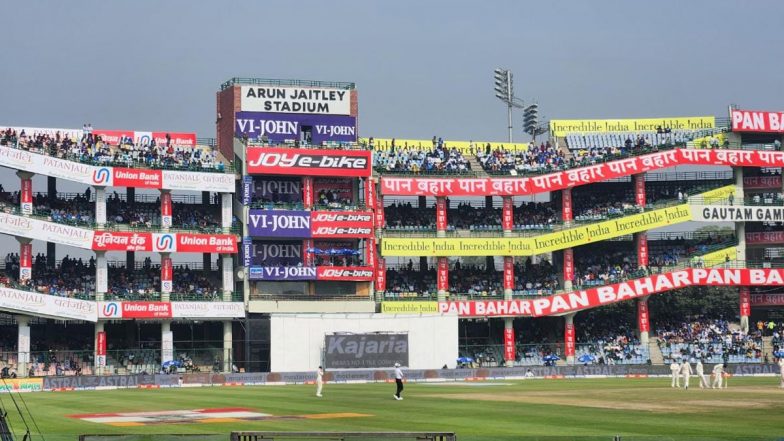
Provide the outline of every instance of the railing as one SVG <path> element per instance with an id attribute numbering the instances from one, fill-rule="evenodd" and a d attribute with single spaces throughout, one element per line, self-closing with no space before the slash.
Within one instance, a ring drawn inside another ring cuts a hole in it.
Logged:
<path id="1" fill-rule="evenodd" d="M 236 139 L 244 144 L 248 148 L 274 148 L 311 149 L 355 150 L 368 150 L 365 146 L 357 143 L 349 142 L 325 141 L 320 144 L 303 144 L 298 140 L 292 139 L 281 142 L 271 141 L 264 141 L 257 139 L 248 139 L 237 137 Z"/>
<path id="2" fill-rule="evenodd" d="M 220 204 L 203 204 L 201 195 L 183 194 L 171 194 L 172 202 L 176 204 L 185 204 L 202 205 L 208 207 L 220 208 Z M 143 193 L 135 195 L 133 202 L 143 204 L 160 204 L 160 195 Z M 65 201 L 69 201 L 79 197 L 85 197 L 85 193 L 67 192 L 56 192 L 56 198 Z M 111 199 L 115 199 L 126 202 L 128 201 L 126 192 L 106 193 L 106 201 L 108 205 Z M 48 192 L 34 192 L 34 197 L 39 197 L 48 198 Z M 88 202 L 95 203 L 95 192 L 91 192 Z M 2 194 L 11 194 L 11 192 L 6 192 Z"/>
<path id="3" fill-rule="evenodd" d="M 304 204 L 301 202 L 263 202 L 258 201 L 249 203 L 248 207 L 252 209 L 277 210 L 305 210 Z M 341 204 L 330 206 L 331 205 L 314 204 L 310 210 L 317 211 L 366 211 L 368 209 L 364 203 L 357 203 L 352 205 L 339 205 Z"/>
<path id="4" fill-rule="evenodd" d="M 288 86 L 304 87 L 323 88 L 333 88 L 351 90 L 355 90 L 355 83 L 351 82 L 336 82 L 309 80 L 277 79 L 268 79 L 244 77 L 233 77 L 221 84 L 221 91 L 236 85 L 273 86 L 287 87 Z"/>

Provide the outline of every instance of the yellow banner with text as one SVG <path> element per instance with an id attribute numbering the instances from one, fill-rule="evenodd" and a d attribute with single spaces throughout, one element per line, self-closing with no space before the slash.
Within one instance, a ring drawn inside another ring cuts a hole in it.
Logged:
<path id="1" fill-rule="evenodd" d="M 676 130 L 695 130 L 715 128 L 715 116 L 698 116 L 694 117 L 676 117 L 633 119 L 611 119 L 589 120 L 550 120 L 550 131 L 553 136 L 562 137 L 570 133 L 591 133 L 624 132 L 656 131 L 658 127 Z"/>
<path id="2" fill-rule="evenodd" d="M 381 312 L 385 314 L 438 314 L 438 301 L 383 301 L 381 307 Z"/>

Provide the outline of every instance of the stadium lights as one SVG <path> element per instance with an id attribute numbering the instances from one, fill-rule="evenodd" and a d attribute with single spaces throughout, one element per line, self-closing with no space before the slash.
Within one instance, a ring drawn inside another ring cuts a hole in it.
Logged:
<path id="1" fill-rule="evenodd" d="M 507 105 L 508 111 L 508 142 L 512 143 L 513 135 L 513 131 L 512 114 L 513 108 L 523 108 L 523 102 L 514 96 L 513 83 L 513 73 L 508 69 L 496 68 L 494 71 L 494 86 L 495 96 Z"/>
<path id="2" fill-rule="evenodd" d="M 524 132 L 530 134 L 534 139 L 537 134 L 538 118 L 538 104 L 535 103 L 528 106 L 524 109 L 523 124 L 524 128 Z"/>

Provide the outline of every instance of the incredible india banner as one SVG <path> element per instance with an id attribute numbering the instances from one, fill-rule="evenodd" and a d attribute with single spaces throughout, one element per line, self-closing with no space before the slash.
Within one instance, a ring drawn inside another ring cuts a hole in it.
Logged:
<path id="1" fill-rule="evenodd" d="M 620 236 L 688 221 L 692 219 L 692 214 L 688 204 L 675 206 L 629 216 L 533 237 L 501 238 L 383 238 L 381 244 L 381 252 L 383 256 L 529 256 L 587 244 Z"/>
<path id="2" fill-rule="evenodd" d="M 715 128 L 715 116 L 697 116 L 693 117 L 675 117 L 632 119 L 608 119 L 586 120 L 550 120 L 550 132 L 557 137 L 562 137 L 569 133 L 591 133 L 624 132 L 656 131 L 658 127 L 676 130 L 694 130 Z"/>

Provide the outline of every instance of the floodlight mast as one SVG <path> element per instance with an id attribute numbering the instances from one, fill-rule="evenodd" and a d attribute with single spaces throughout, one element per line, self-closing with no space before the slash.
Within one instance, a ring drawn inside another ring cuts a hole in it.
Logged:
<path id="1" fill-rule="evenodd" d="M 507 105 L 508 115 L 508 142 L 512 143 L 513 137 L 513 120 L 512 116 L 513 108 L 523 108 L 523 102 L 514 96 L 513 83 L 513 75 L 510 69 L 495 68 L 494 73 L 494 86 L 495 96 Z"/>

